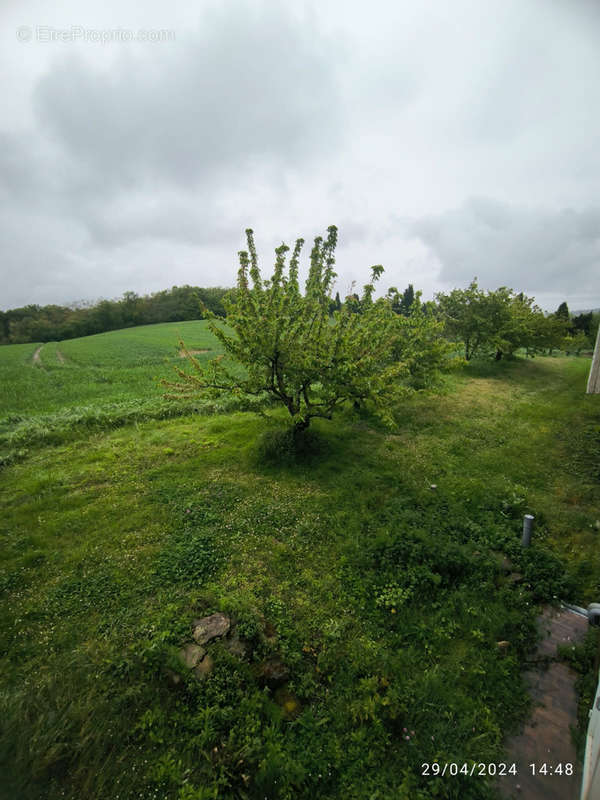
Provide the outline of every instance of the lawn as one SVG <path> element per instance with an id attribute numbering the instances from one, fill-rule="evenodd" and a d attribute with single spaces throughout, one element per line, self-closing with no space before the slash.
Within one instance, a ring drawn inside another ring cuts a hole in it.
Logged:
<path id="1" fill-rule="evenodd" d="M 308 452 L 297 463 L 285 458 L 263 434 L 285 424 L 277 411 L 270 420 L 249 412 L 139 420 L 133 425 L 64 429 L 62 439 L 41 438 L 0 472 L 3 598 L 0 619 L 2 673 L 0 754 L 6 799 L 243 798 L 408 799 L 493 797 L 493 789 L 484 778 L 459 775 L 450 779 L 422 775 L 424 762 L 501 762 L 504 739 L 521 721 L 529 703 L 520 674 L 534 644 L 533 624 L 539 603 L 561 598 L 582 605 L 600 596 L 599 499 L 600 402 L 584 394 L 588 359 L 542 358 L 496 364 L 474 364 L 449 376 L 440 394 L 417 393 L 397 411 L 398 428 L 389 431 L 364 414 L 315 425 Z M 221 611 L 231 620 L 231 635 L 206 645 L 213 669 L 200 680 L 180 661 L 180 650 L 192 637 L 193 620 Z M 47 370 L 91 370 L 82 341 L 58 345 L 66 361 Z M 519 544 L 523 513 L 535 515 L 534 547 L 523 552 Z M 36 347 L 24 344 L 12 360 L 29 360 Z"/>

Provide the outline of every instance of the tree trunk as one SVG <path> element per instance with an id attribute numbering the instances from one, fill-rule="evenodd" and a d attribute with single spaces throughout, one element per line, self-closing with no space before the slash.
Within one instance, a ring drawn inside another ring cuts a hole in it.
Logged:
<path id="1" fill-rule="evenodd" d="M 300 434 L 308 428 L 310 423 L 310 417 L 308 417 L 301 421 L 295 423 L 293 429 L 294 434 L 294 438 Z"/>

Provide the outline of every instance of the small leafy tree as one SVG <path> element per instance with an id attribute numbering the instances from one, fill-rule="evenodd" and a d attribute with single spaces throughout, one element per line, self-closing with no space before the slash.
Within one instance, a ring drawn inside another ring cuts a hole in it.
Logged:
<path id="1" fill-rule="evenodd" d="M 226 350 L 227 362 L 222 356 L 203 366 L 191 354 L 187 354 L 193 369 L 192 373 L 176 368 L 180 380 L 174 383 L 164 382 L 178 396 L 194 395 L 198 392 L 216 396 L 226 393 L 250 396 L 271 396 L 289 411 L 295 433 L 306 429 L 315 417 L 329 418 L 347 401 L 359 402 L 371 399 L 382 416 L 388 416 L 395 400 L 406 388 L 401 381 L 409 372 L 407 364 L 393 360 L 393 349 L 400 333 L 388 299 L 373 299 L 375 282 L 384 270 L 380 265 L 372 267 L 372 280 L 364 288 L 358 304 L 360 311 L 347 302 L 331 315 L 331 291 L 336 274 L 334 270 L 337 227 L 329 226 L 327 238 L 316 236 L 310 258 L 310 267 L 303 293 L 298 280 L 299 259 L 304 240 L 298 238 L 288 265 L 286 259 L 289 248 L 284 243 L 277 248 L 273 275 L 268 281 L 261 278 L 252 229 L 246 231 L 248 250 L 239 252 L 240 265 L 236 290 L 226 302 L 227 326 L 219 325 L 213 317 L 208 326 Z"/>
<path id="2" fill-rule="evenodd" d="M 525 348 L 528 354 L 535 349 L 535 341 L 536 319 L 543 316 L 542 310 L 534 304 L 533 298 L 525 296 L 523 292 L 516 294 L 512 290 L 505 287 L 501 287 L 496 290 L 488 293 L 487 298 L 490 308 L 490 320 L 493 331 L 491 343 L 495 351 L 495 359 L 499 360 L 504 356 L 511 356 L 520 348 Z"/>
<path id="3" fill-rule="evenodd" d="M 550 314 L 541 318 L 538 332 L 537 341 L 537 346 L 539 350 L 547 349 L 548 355 L 552 355 L 553 351 L 561 348 L 564 339 L 567 334 L 569 326 L 568 320 L 563 317 L 556 314 Z"/>
<path id="4" fill-rule="evenodd" d="M 452 340 L 461 342 L 464 346 L 464 357 L 468 361 L 479 352 L 483 345 L 489 342 L 494 332 L 493 324 L 488 317 L 489 308 L 484 291 L 479 288 L 476 277 L 466 289 L 454 289 L 448 294 L 438 293 L 436 297 L 441 318 L 444 322 L 447 334 Z"/>
<path id="5" fill-rule="evenodd" d="M 395 359 L 405 365 L 407 372 L 404 383 L 408 386 L 417 390 L 433 386 L 442 372 L 457 365 L 460 361 L 451 357 L 454 347 L 443 335 L 444 325 L 436 317 L 436 308 L 434 303 L 421 303 L 422 291 L 415 292 L 411 284 L 402 296 L 394 286 L 388 290 L 387 297 L 396 316 L 396 333 L 394 340 L 393 352 Z M 408 304 L 403 302 L 408 296 Z"/>
<path id="6" fill-rule="evenodd" d="M 480 353 L 493 353 L 496 360 L 500 360 L 503 356 L 510 356 L 520 348 L 525 348 L 529 356 L 545 348 L 550 349 L 560 346 L 570 323 L 563 315 L 553 314 L 546 316 L 539 307 L 535 305 L 533 299 L 506 287 L 487 292 L 480 289 L 475 278 L 467 289 L 455 289 L 447 294 L 439 293 L 437 297 L 440 317 L 444 321 L 447 335 L 452 339 L 463 343 L 466 361 Z"/>
<path id="7" fill-rule="evenodd" d="M 578 357 L 581 351 L 581 350 L 589 346 L 589 342 L 588 338 L 583 331 L 575 331 L 574 333 L 565 335 L 561 343 L 561 349 L 568 355 L 575 353 Z"/>

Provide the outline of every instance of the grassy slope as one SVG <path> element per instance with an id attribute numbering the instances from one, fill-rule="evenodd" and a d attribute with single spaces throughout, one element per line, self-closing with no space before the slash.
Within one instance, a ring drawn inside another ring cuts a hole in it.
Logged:
<path id="1" fill-rule="evenodd" d="M 598 397 L 585 397 L 586 359 L 539 359 L 534 362 L 475 367 L 453 377 L 442 397 L 417 396 L 404 406 L 394 435 L 350 418 L 319 427 L 321 454 L 298 466 L 270 467 L 258 456 L 257 442 L 266 422 L 248 414 L 148 422 L 75 442 L 38 450 L 1 473 L 4 602 L 0 612 L 3 690 L 1 750 L 8 798 L 155 798 L 264 797 L 382 798 L 485 797 L 484 780 L 419 778 L 422 761 L 499 761 L 503 739 L 525 710 L 526 699 L 519 675 L 531 641 L 535 602 L 559 594 L 579 604 L 598 598 Z M 191 618 L 220 609 L 230 613 L 255 645 L 255 662 L 278 652 L 292 672 L 288 689 L 301 703 L 300 715 L 287 720 L 275 698 L 257 684 L 252 663 L 242 663 L 214 644 L 215 671 L 207 682 L 171 685 L 165 670 L 177 668 L 172 654 L 189 635 Z M 536 547 L 524 557 L 518 546 L 522 513 L 536 514 Z M 491 550 L 508 552 L 526 581 L 512 586 L 498 567 Z M 265 621 L 277 630 L 277 641 L 264 638 Z M 500 639 L 512 642 L 506 657 L 495 646 Z"/>
<path id="2" fill-rule="evenodd" d="M 85 437 L 91 430 L 103 430 L 146 419 L 161 419 L 197 411 L 229 410 L 252 407 L 252 404 L 232 400 L 220 403 L 192 400 L 176 403 L 163 397 L 165 390 L 159 379 L 177 380 L 173 366 L 186 366 L 179 353 L 178 342 L 180 335 L 189 349 L 196 352 L 200 363 L 223 353 L 220 342 L 209 332 L 206 321 L 191 321 L 137 327 L 56 343 L 0 346 L 0 466 L 23 458 L 32 444 L 68 441 L 78 432 Z"/>
<path id="3" fill-rule="evenodd" d="M 190 349 L 209 349 L 208 353 L 198 355 L 200 361 L 222 353 L 221 345 L 209 331 L 205 321 L 192 321 L 143 326 L 55 343 L 0 346 L 0 415 L 19 415 L 59 411 L 65 407 L 105 403 L 160 396 L 163 391 L 157 382 L 160 377 L 173 378 L 173 364 L 181 365 L 177 344 L 180 334 Z M 33 353 L 40 347 L 38 367 L 31 368 Z M 56 351 L 63 355 L 62 362 Z"/>

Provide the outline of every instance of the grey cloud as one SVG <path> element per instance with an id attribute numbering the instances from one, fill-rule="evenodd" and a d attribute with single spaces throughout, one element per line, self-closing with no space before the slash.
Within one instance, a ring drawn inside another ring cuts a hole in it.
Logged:
<path id="1" fill-rule="evenodd" d="M 248 214 L 260 207 L 259 194 L 270 203 L 285 191 L 285 171 L 301 173 L 339 145 L 342 134 L 342 109 L 337 86 L 338 59 L 344 56 L 333 41 L 320 33 L 313 19 L 298 20 L 284 8 L 269 2 L 257 8 L 238 2 L 200 14 L 196 26 L 172 45 L 148 46 L 105 61 L 61 51 L 54 53 L 47 69 L 32 90 L 33 127 L 0 131 L 0 201 L 11 213 L 4 223 L 0 254 L 2 269 L 9 276 L 1 301 L 4 307 L 27 298 L 69 297 L 112 293 L 101 285 L 121 286 L 122 281 L 108 265 L 118 263 L 118 250 L 140 241 L 155 249 L 158 241 L 204 248 L 225 247 L 234 255 L 232 244 L 248 224 Z M 119 271 L 128 270 L 139 288 L 137 264 L 151 261 L 138 254 Z"/>
<path id="2" fill-rule="evenodd" d="M 88 248 L 89 242 L 79 227 L 63 220 L 59 226 L 52 217 L 33 213 L 27 217 L 17 210 L 5 212 L 0 218 L 0 237 L 3 279 L 0 284 L 0 308 L 4 309 L 12 306 L 38 302 L 58 302 L 61 297 L 85 296 L 90 287 L 89 273 L 74 266 L 73 254 Z"/>
<path id="3" fill-rule="evenodd" d="M 335 64 L 331 57 L 331 45 L 310 27 L 299 25 L 281 8 L 274 6 L 257 12 L 237 3 L 201 19 L 197 33 L 174 48 L 166 46 L 119 59 L 111 68 L 103 71 L 74 57 L 55 66 L 38 84 L 33 98 L 40 122 L 81 167 L 114 188 L 164 181 L 185 187 L 209 180 L 224 168 L 234 181 L 235 170 L 261 158 L 288 160 L 303 159 L 332 146 L 338 140 L 340 107 L 336 100 Z"/>
<path id="4" fill-rule="evenodd" d="M 340 227 L 339 283 L 365 282 L 368 264 L 384 263 L 386 283 L 421 285 L 428 292 L 478 276 L 493 284 L 510 283 L 538 296 L 548 285 L 589 293 L 597 256 L 600 107 L 598 96 L 600 13 L 597 0 L 549 3 L 545 0 L 457 0 L 452 5 L 433 0 L 393 4 L 386 0 L 372 0 L 368 15 L 359 0 L 291 7 L 272 0 L 168 1 L 105 0 L 102 6 L 66 0 L 51 8 L 40 0 L 23 0 L 12 12 L 0 11 L 7 35 L 0 57 L 5 107 L 0 133 L 0 202 L 6 210 L 0 232 L 0 259 L 4 305 L 155 289 L 166 283 L 232 281 L 245 226 L 253 227 L 270 264 L 273 246 L 302 234 L 308 241 L 332 222 Z M 111 46 L 18 44 L 13 30 L 21 24 L 176 28 L 176 42 Z"/>
<path id="5" fill-rule="evenodd" d="M 460 208 L 438 215 L 421 218 L 413 223 L 409 230 L 434 252 L 441 265 L 439 280 L 446 284 L 463 285 L 475 276 L 488 288 L 507 285 L 519 290 L 543 293 L 561 293 L 596 294 L 600 260 L 600 208 L 593 207 L 583 210 L 566 209 L 559 211 L 521 208 L 488 198 L 472 198 Z"/>
<path id="6" fill-rule="evenodd" d="M 107 246 L 140 236 L 176 238 L 192 241 L 222 240 L 233 227 L 218 220 L 219 196 L 226 187 L 237 188 L 259 178 L 263 163 L 272 183 L 273 167 L 299 169 L 339 143 L 342 111 L 337 97 L 335 47 L 308 22 L 302 25 L 277 6 L 255 11 L 242 4 L 204 16 L 197 32 L 177 48 L 153 47 L 136 57 L 124 56 L 105 69 L 74 56 L 56 63 L 34 88 L 33 101 L 38 124 L 37 132 L 0 132 L 0 178 L 11 201 L 77 219 L 97 240 Z"/>

